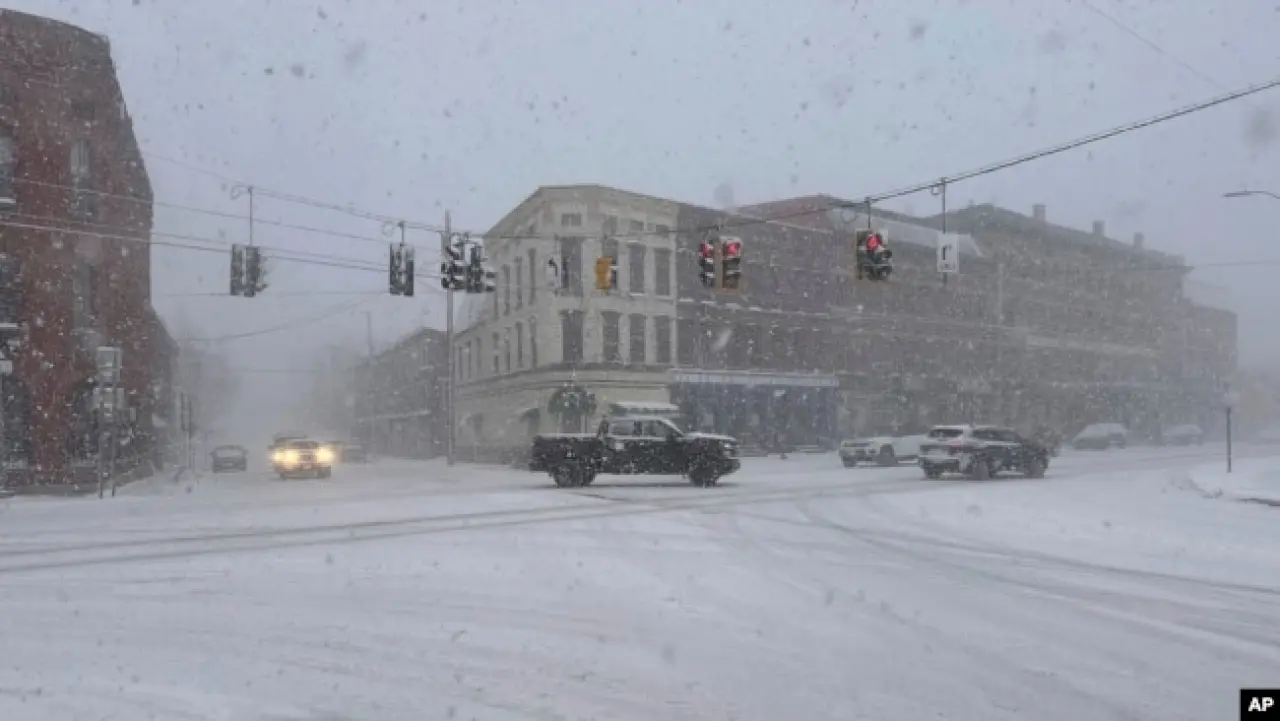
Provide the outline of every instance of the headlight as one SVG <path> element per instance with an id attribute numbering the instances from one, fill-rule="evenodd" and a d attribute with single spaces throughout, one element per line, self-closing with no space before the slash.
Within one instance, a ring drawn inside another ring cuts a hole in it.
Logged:
<path id="1" fill-rule="evenodd" d="M 274 462 L 279 462 L 283 461 L 284 457 L 284 451 L 274 451 L 271 455 L 271 460 Z"/>
<path id="2" fill-rule="evenodd" d="M 282 458 L 282 462 L 286 464 L 296 464 L 299 460 L 299 453 L 295 450 L 288 450 L 283 453 Z"/>
<path id="3" fill-rule="evenodd" d="M 334 458 L 334 453 L 332 449 L 328 448 L 320 448 L 317 453 L 317 460 L 321 463 L 326 463 L 324 464 L 332 463 Z"/>

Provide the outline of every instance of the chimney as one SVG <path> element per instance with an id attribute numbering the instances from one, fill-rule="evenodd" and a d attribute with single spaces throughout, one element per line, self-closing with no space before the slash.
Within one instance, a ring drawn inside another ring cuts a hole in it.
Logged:
<path id="1" fill-rule="evenodd" d="M 1101 237 L 1105 236 L 1105 226 L 1104 221 L 1099 220 L 1095 220 L 1093 223 L 1093 235 Z"/>
<path id="2" fill-rule="evenodd" d="M 1145 235 L 1141 232 L 1135 232 L 1133 238 L 1133 248 L 1141 250 L 1145 248 Z"/>
<path id="3" fill-rule="evenodd" d="M 1042 223 L 1046 222 L 1046 204 L 1033 204 L 1033 219 Z"/>

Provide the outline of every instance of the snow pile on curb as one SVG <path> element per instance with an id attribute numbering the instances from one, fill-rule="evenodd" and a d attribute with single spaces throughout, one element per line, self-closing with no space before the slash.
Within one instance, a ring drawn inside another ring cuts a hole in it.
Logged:
<path id="1" fill-rule="evenodd" d="M 1190 470 L 1190 479 L 1197 489 L 1209 497 L 1261 503 L 1280 506 L 1280 458 L 1243 459 L 1234 463 L 1233 473 L 1227 474 L 1224 462 L 1203 465 Z"/>

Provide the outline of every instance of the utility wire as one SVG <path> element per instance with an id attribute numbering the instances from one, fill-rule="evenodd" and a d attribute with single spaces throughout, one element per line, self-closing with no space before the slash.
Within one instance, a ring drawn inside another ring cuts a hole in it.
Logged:
<path id="1" fill-rule="evenodd" d="M 205 343 L 233 341 L 302 328 L 317 322 L 329 319 L 356 309 L 371 302 L 373 298 L 342 302 L 319 313 L 292 319 L 284 323 L 256 330 L 213 337 L 175 339 L 181 343 Z"/>
<path id="2" fill-rule="evenodd" d="M 834 209 L 858 208 L 935 189 L 942 182 L 951 184 L 980 177 L 1147 128 L 1253 96 L 1280 86 L 1280 77 L 1136 121 L 1128 123 L 997 162 L 889 191 L 865 196 L 859 201 L 835 201 L 819 207 L 783 213 L 744 218 L 731 218 L 722 223 L 670 228 L 663 231 L 630 231 L 611 234 L 613 238 L 637 238 L 689 234 L 698 235 L 710 231 L 764 224 L 824 213 Z M 255 192 L 265 197 L 348 214 L 385 223 L 404 223 L 405 227 L 444 233 L 444 228 L 434 224 L 411 221 L 350 206 L 345 206 L 299 195 L 271 190 L 254 185 Z M 525 234 L 504 234 L 488 235 L 484 232 L 453 229 L 455 234 L 468 234 L 479 240 L 501 240 L 554 239 L 555 235 Z M 230 181 L 213 172 L 179 163 L 192 170 Z M 174 207 L 203 212 L 199 209 L 169 204 Z M 247 216 L 217 213 L 247 220 Z M 148 202 L 126 196 L 117 196 L 140 202 Z M 241 185 L 253 185 L 243 181 L 235 181 Z M 1210 82 L 1217 82 L 1204 76 Z"/>

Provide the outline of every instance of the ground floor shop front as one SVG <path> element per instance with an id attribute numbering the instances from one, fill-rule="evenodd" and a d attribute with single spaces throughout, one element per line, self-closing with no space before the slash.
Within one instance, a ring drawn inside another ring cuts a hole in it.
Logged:
<path id="1" fill-rule="evenodd" d="M 671 402 L 680 408 L 682 421 L 689 429 L 734 436 L 745 446 L 768 450 L 810 447 L 830 447 L 839 442 L 837 430 L 838 378 L 828 375 L 687 370 L 673 371 L 670 389 Z"/>

